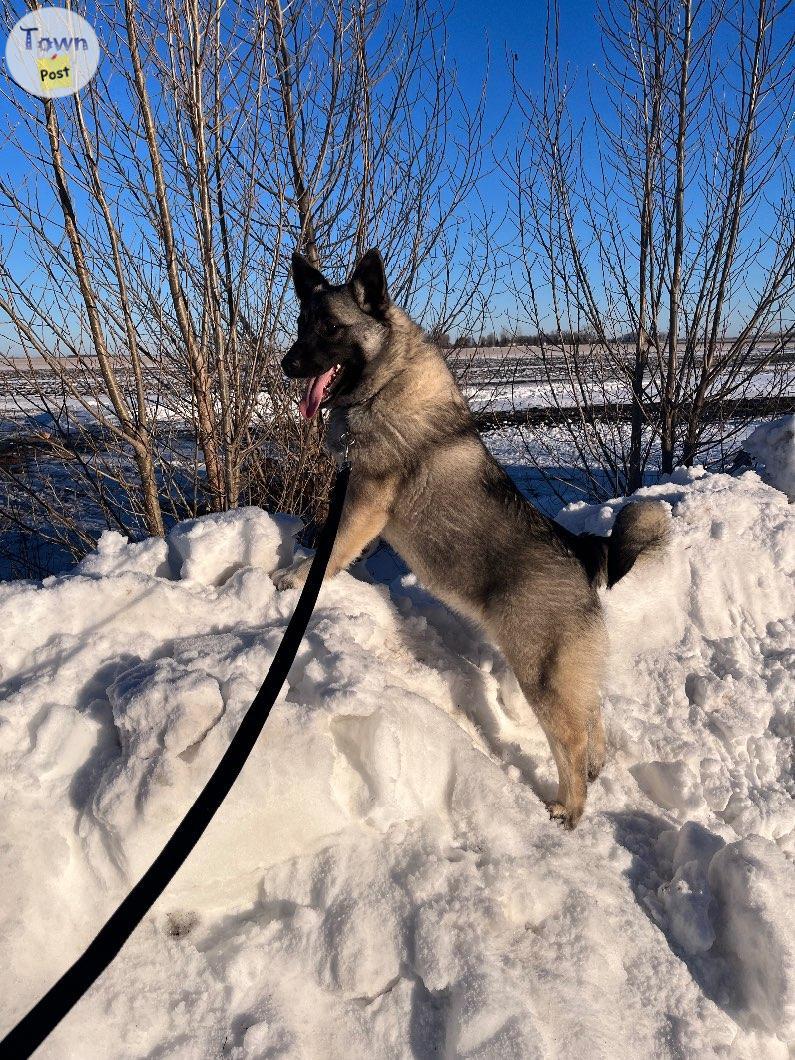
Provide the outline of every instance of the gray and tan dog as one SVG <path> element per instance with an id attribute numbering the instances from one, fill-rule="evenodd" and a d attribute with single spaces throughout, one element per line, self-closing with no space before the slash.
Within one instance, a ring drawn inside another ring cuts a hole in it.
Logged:
<path id="1" fill-rule="evenodd" d="M 587 780 L 596 779 L 605 761 L 605 741 L 598 695 L 605 651 L 605 636 L 597 586 L 605 580 L 610 586 L 627 573 L 641 554 L 662 548 L 669 524 L 664 506 L 646 501 L 622 508 L 610 538 L 574 535 L 537 511 L 523 497 L 483 445 L 463 396 L 439 353 L 407 315 L 390 301 L 381 254 L 372 249 L 364 256 L 345 285 L 333 286 L 299 254 L 293 256 L 293 278 L 300 305 L 297 340 L 281 363 L 287 376 L 308 379 L 300 412 L 310 419 L 322 405 L 330 411 L 327 443 L 332 450 L 349 446 L 352 469 L 342 520 L 327 572 L 330 577 L 346 567 L 379 535 L 401 555 L 425 587 L 458 612 L 476 620 L 501 647 L 545 732 L 558 768 L 559 788 L 549 812 L 574 828 L 585 806 Z M 278 588 L 296 587 L 304 582 L 310 561 L 301 561 L 273 576 Z"/>

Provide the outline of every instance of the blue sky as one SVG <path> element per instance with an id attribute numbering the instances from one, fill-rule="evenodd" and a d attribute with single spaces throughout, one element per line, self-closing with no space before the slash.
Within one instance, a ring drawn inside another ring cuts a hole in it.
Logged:
<path id="1" fill-rule="evenodd" d="M 545 0 L 526 3 L 501 0 L 452 0 L 448 23 L 449 56 L 458 69 L 460 88 L 473 104 L 477 101 L 487 60 L 489 64 L 487 95 L 487 128 L 495 126 L 503 117 L 511 95 L 510 54 L 525 88 L 534 90 L 540 87 L 544 55 Z M 575 68 L 584 85 L 588 69 L 599 57 L 599 44 L 595 21 L 595 4 L 580 0 L 561 0 L 561 42 L 563 55 Z M 500 174 L 494 173 L 485 180 L 481 190 L 487 206 L 491 205 L 500 214 L 504 208 L 505 194 Z M 19 121 L 18 105 L 26 106 L 27 98 L 21 91 L 11 89 L 12 104 L 0 94 L 0 122 L 14 124 Z M 504 295 L 494 303 L 495 322 L 499 323 L 510 308 L 510 300 Z M 13 175 L 21 160 L 8 152 L 3 169 Z M 509 142 L 511 127 L 511 122 L 503 128 L 503 143 Z M 15 6 L 19 15 L 24 14 L 24 5 L 20 0 Z M 93 5 L 89 3 L 85 11 L 90 20 Z M 29 106 L 37 109 L 38 103 L 30 99 Z M 487 330 L 493 325 L 487 321 L 483 324 Z"/>
<path id="2" fill-rule="evenodd" d="M 499 120 L 511 91 L 508 55 L 514 56 L 519 80 L 527 92 L 538 93 L 542 87 L 546 9 L 546 0 L 516 0 L 457 0 L 451 12 L 449 24 L 450 52 L 460 71 L 462 88 L 474 98 L 479 87 L 474 76 L 467 77 L 467 71 L 481 72 L 487 52 L 490 58 L 488 86 L 489 116 L 493 122 Z M 595 0 L 559 0 L 560 61 L 567 66 L 567 80 L 575 86 L 568 98 L 569 113 L 575 124 L 582 123 L 582 147 L 586 165 L 598 160 L 593 117 L 590 111 L 588 88 L 589 82 L 598 101 L 603 91 L 597 68 L 602 68 L 604 58 Z M 760 200 L 748 235 L 752 240 L 764 233 L 775 239 L 777 223 L 774 211 L 768 203 Z M 776 24 L 774 40 L 780 48 L 788 36 L 795 36 L 795 9 L 790 8 Z M 736 58 L 736 36 L 725 28 L 714 40 L 719 53 Z M 764 249 L 744 278 L 751 289 L 760 280 L 767 257 Z M 499 178 L 485 182 L 486 200 L 498 205 L 502 195 Z M 731 318 L 732 326 L 736 326 L 747 309 L 746 294 L 736 299 Z M 688 194 L 697 219 L 700 204 L 696 187 L 689 187 Z M 497 316 L 514 308 L 504 296 L 498 305 Z M 521 119 L 515 115 L 513 130 L 510 123 L 504 129 L 508 141 Z M 704 22 L 706 7 L 700 9 L 696 29 Z M 773 199 L 781 186 L 774 183 L 769 190 Z"/>
<path id="3" fill-rule="evenodd" d="M 480 92 L 480 78 L 488 60 L 487 105 L 487 124 L 496 125 L 503 117 L 512 93 L 511 63 L 526 92 L 536 93 L 541 90 L 544 65 L 544 45 L 547 0 L 457 0 L 452 7 L 448 26 L 450 53 L 458 68 L 462 90 L 474 104 Z M 589 0 L 559 0 L 560 53 L 578 87 L 570 100 L 575 118 L 582 120 L 587 116 L 586 86 L 590 71 L 602 58 L 601 44 L 596 19 L 597 5 Z M 511 329 L 510 319 L 515 310 L 512 297 L 503 292 L 492 300 L 494 321 L 485 325 L 487 331 L 505 324 Z M 485 200 L 499 213 L 504 207 L 505 193 L 499 173 L 484 182 L 482 190 Z M 521 119 L 515 114 L 503 128 L 502 142 L 509 142 Z"/>
<path id="4" fill-rule="evenodd" d="M 519 77 L 526 91 L 535 92 L 540 90 L 543 72 L 546 0 L 531 0 L 525 3 L 513 0 L 455 0 L 448 18 L 448 43 L 450 59 L 457 66 L 461 90 L 474 104 L 479 94 L 487 56 L 490 60 L 487 93 L 487 128 L 492 127 L 503 117 L 511 92 L 510 61 L 514 62 Z M 591 0 L 560 0 L 560 53 L 577 85 L 569 100 L 575 121 L 585 120 L 585 151 L 595 156 L 592 133 L 593 119 L 588 122 L 588 81 L 595 66 L 601 63 L 602 53 L 595 1 Z M 493 173 L 484 182 L 481 192 L 486 203 L 499 215 L 504 209 L 506 194 L 499 173 Z M 11 92 L 16 106 L 0 96 L 0 122 L 15 124 L 19 119 L 17 108 L 23 94 Z M 504 294 L 493 303 L 495 321 L 483 323 L 486 330 L 501 323 L 512 308 L 510 296 Z M 521 119 L 515 114 L 503 128 L 501 142 L 508 145 Z M 8 154 L 3 168 L 13 176 L 17 160 Z M 16 6 L 21 14 L 25 7 L 20 1 Z M 770 216 L 759 218 L 763 224 Z"/>
<path id="5" fill-rule="evenodd" d="M 469 63 L 471 69 L 480 70 L 488 45 L 491 55 L 490 94 L 495 104 L 509 94 L 511 85 L 505 56 L 509 51 L 518 55 L 518 70 L 527 86 L 538 87 L 543 65 L 546 4 L 543 0 L 530 0 L 526 2 L 506 0 L 457 0 L 452 10 L 449 25 L 451 51 L 463 74 Z M 595 17 L 596 5 L 582 0 L 560 0 L 561 51 L 565 58 L 576 66 L 583 75 L 600 56 L 601 52 Z"/>

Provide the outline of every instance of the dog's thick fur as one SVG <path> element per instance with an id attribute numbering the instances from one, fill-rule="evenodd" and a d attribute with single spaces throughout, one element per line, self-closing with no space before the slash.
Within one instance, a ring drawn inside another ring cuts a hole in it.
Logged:
<path id="1" fill-rule="evenodd" d="M 479 622 L 502 649 L 546 734 L 558 768 L 559 789 L 549 812 L 573 828 L 584 810 L 587 780 L 596 779 L 605 761 L 605 742 L 598 695 L 606 643 L 597 585 L 605 580 L 611 585 L 628 572 L 640 555 L 662 547 L 668 527 L 664 506 L 645 502 L 622 508 L 610 539 L 574 535 L 532 508 L 483 445 L 466 404 L 442 357 L 405 313 L 390 302 L 380 254 L 370 250 L 345 286 L 333 287 L 298 254 L 293 259 L 294 282 L 301 304 L 298 340 L 282 362 L 291 377 L 317 376 L 339 364 L 324 404 L 330 411 L 328 443 L 331 448 L 349 447 L 352 470 L 344 512 L 329 566 L 330 577 L 344 568 L 379 534 L 401 555 L 423 584 L 449 606 Z M 309 566 L 306 560 L 273 576 L 280 589 L 303 583 Z"/>

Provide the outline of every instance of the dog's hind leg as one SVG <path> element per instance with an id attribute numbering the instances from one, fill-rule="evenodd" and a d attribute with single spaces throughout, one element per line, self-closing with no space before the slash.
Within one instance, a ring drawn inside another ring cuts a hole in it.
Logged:
<path id="1" fill-rule="evenodd" d="M 547 703 L 538 713 L 558 769 L 558 792 L 555 800 L 548 804 L 549 814 L 569 828 L 574 828 L 582 815 L 586 803 L 587 783 L 588 743 L 587 724 L 578 705 L 560 701 Z"/>
<path id="2" fill-rule="evenodd" d="M 598 702 L 593 705 L 588 723 L 588 754 L 587 777 L 589 782 L 595 781 L 600 774 L 605 762 L 606 756 L 605 734 L 601 710 Z"/>
<path id="3" fill-rule="evenodd" d="M 536 715 L 546 736 L 556 764 L 558 773 L 558 789 L 555 797 L 548 805 L 551 817 L 561 820 L 569 828 L 574 828 L 582 815 L 586 799 L 589 762 L 589 705 L 580 701 L 576 687 L 561 691 L 539 683 L 536 675 L 529 677 L 521 672 L 521 668 L 514 661 L 513 668 L 526 700 Z"/>
<path id="4" fill-rule="evenodd" d="M 602 641 L 599 626 L 585 624 L 561 637 L 546 657 L 542 654 L 540 659 L 527 651 L 513 652 L 509 659 L 526 698 L 542 725 L 558 769 L 558 789 L 556 797 L 548 806 L 552 818 L 560 819 L 569 828 L 575 827 L 584 810 L 588 778 L 597 774 L 604 761 L 604 737 L 599 710 L 599 678 L 601 673 Z"/>

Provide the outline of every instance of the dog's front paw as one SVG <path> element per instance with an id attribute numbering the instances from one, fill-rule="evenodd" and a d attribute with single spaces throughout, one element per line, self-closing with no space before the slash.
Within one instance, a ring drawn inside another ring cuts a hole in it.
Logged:
<path id="1" fill-rule="evenodd" d="M 295 562 L 289 566 L 276 571 L 271 576 L 277 591 L 282 591 L 303 586 L 306 580 L 311 564 L 311 560 L 301 560 Z"/>

